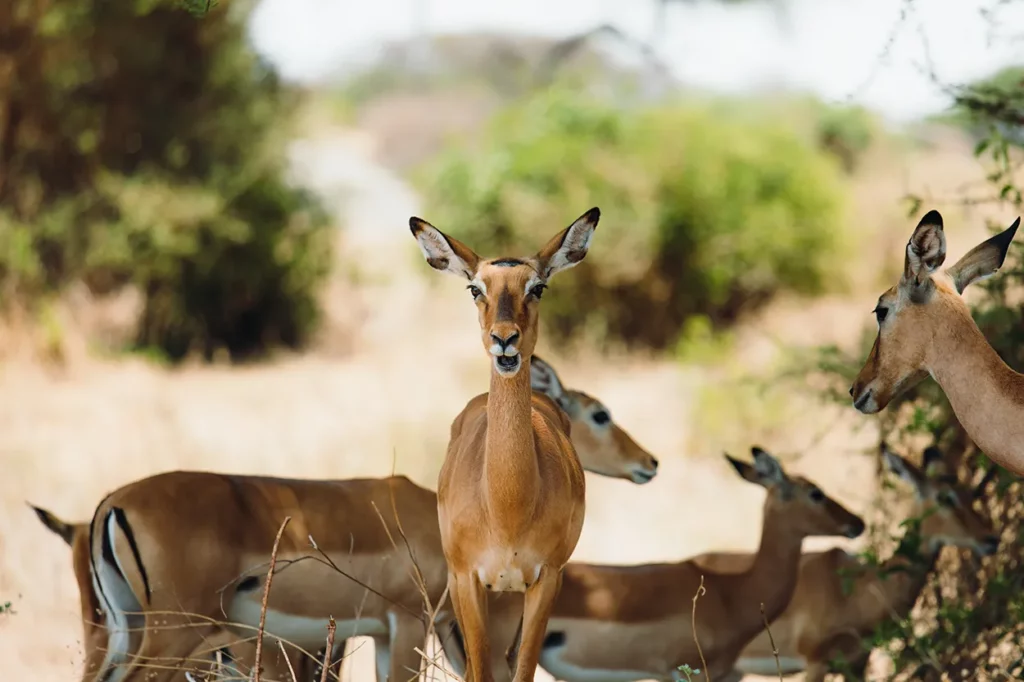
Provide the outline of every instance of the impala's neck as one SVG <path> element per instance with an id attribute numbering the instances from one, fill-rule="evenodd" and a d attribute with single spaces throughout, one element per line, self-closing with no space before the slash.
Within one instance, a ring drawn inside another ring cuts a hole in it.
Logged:
<path id="1" fill-rule="evenodd" d="M 485 443 L 484 474 L 489 504 L 497 519 L 524 519 L 524 512 L 532 508 L 539 486 L 539 474 L 532 422 L 532 392 L 527 362 L 524 358 L 523 366 L 515 376 L 510 378 L 501 377 L 492 366 L 487 406 L 487 430 Z"/>
<path id="2" fill-rule="evenodd" d="M 990 459 L 1019 475 L 1024 475 L 1024 376 L 1008 367 L 989 344 L 965 310 L 957 322 L 946 326 L 934 336 L 928 369 L 945 393 L 957 417 L 971 438 Z"/>
<path id="3" fill-rule="evenodd" d="M 738 641 L 743 638 L 749 639 L 763 628 L 763 618 L 759 606 L 764 603 L 765 615 L 771 622 L 783 612 L 793 597 L 797 581 L 803 535 L 794 531 L 783 513 L 777 510 L 771 499 L 765 506 L 762 534 L 759 547 L 749 570 L 739 574 L 719 574 L 716 578 L 720 598 L 725 602 L 726 612 L 734 615 L 730 623 L 729 638 Z"/>

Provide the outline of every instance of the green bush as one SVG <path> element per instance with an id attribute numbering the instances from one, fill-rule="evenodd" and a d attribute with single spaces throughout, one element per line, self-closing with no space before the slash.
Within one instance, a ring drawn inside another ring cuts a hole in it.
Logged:
<path id="1" fill-rule="evenodd" d="M 721 326 L 783 291 L 818 293 L 834 270 L 834 260 L 841 237 L 841 188 L 835 163 L 776 117 L 756 119 L 728 107 L 671 105 L 629 110 L 552 89 L 500 113 L 479 146 L 451 150 L 418 174 L 428 202 L 427 215 L 440 227 L 485 253 L 528 252 L 593 204 L 603 211 L 598 240 L 587 259 L 547 295 L 544 313 L 549 330 L 563 338 L 582 332 L 661 349 L 673 344 L 687 319 L 700 314 Z"/>
<path id="2" fill-rule="evenodd" d="M 131 283 L 144 295 L 144 310 L 138 323 L 138 345 L 158 348 L 174 360 L 194 349 L 211 358 L 216 348 L 226 348 L 233 358 L 247 357 L 279 343 L 294 346 L 304 341 L 316 320 L 315 290 L 330 264 L 326 215 L 310 197 L 283 182 L 283 130 L 293 100 L 245 44 L 243 18 L 218 9 L 197 20 L 175 0 L 70 0 L 60 3 L 16 0 L 8 17 L 0 10 L 0 23 L 25 41 L 12 58 L 16 77 L 0 100 L 0 134 L 4 173 L 0 187 L 0 303 L 30 305 L 78 279 L 100 294 Z"/>
<path id="3" fill-rule="evenodd" d="M 839 159 L 845 171 L 851 173 L 857 170 L 861 158 L 877 137 L 875 118 L 866 110 L 857 106 L 821 106 L 816 129 L 818 144 Z"/>
<path id="4" fill-rule="evenodd" d="M 1021 124 L 1021 113 L 1024 109 L 1024 66 L 1005 67 L 991 75 L 969 84 L 950 89 L 954 101 L 952 106 L 947 112 L 933 117 L 933 120 L 962 128 L 982 146 L 981 151 L 995 142 L 1008 143 L 1019 147 L 1024 145 L 1024 128 Z"/>

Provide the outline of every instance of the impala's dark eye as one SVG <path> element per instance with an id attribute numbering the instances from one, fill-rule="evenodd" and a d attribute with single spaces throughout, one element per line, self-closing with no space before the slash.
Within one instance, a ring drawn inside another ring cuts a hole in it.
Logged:
<path id="1" fill-rule="evenodd" d="M 543 283 L 538 283 L 530 288 L 529 294 L 539 300 L 542 296 L 544 289 L 546 289 L 547 285 Z"/>
<path id="2" fill-rule="evenodd" d="M 958 501 L 955 495 L 949 491 L 943 491 L 938 494 L 937 499 L 940 505 L 952 508 L 958 506 Z"/>
<path id="3" fill-rule="evenodd" d="M 888 312 L 887 308 L 881 306 L 877 306 L 873 311 L 876 317 L 878 324 L 880 324 L 884 321 L 886 317 Z"/>
<path id="4" fill-rule="evenodd" d="M 467 287 L 470 292 L 474 300 L 475 300 L 482 296 L 482 292 L 476 285 L 470 285 Z"/>
<path id="5" fill-rule="evenodd" d="M 607 424 L 610 420 L 610 415 L 607 411 L 603 410 L 599 410 L 592 415 L 592 419 L 595 423 L 599 425 L 603 425 Z"/>
<path id="6" fill-rule="evenodd" d="M 814 487 L 809 490 L 809 496 L 812 501 L 816 502 L 820 502 L 824 501 L 825 497 L 824 493 L 819 489 Z"/>

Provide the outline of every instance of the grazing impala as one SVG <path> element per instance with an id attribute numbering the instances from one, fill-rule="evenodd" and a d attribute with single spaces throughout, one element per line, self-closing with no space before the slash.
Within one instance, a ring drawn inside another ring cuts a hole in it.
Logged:
<path id="1" fill-rule="evenodd" d="M 600 401 L 580 391 L 564 388 L 561 379 L 551 366 L 535 355 L 530 364 L 531 386 L 557 402 L 568 414 L 572 424 L 572 436 L 583 465 L 590 472 L 645 484 L 657 475 L 658 461 L 641 447 L 612 419 L 608 410 Z M 89 570 L 88 523 L 68 524 L 46 511 L 34 508 L 44 524 L 72 546 L 75 575 L 79 585 L 87 656 L 85 679 L 91 679 L 101 666 L 108 648 L 114 652 L 110 665 L 126 660 L 138 648 L 138 636 L 132 642 L 119 633 L 114 647 L 107 647 L 108 632 Z M 209 612 L 215 611 L 221 621 L 233 599 L 246 603 L 259 597 L 254 581 L 237 581 L 240 594 L 230 589 L 221 594 L 209 593 L 188 598 L 206 600 Z M 187 593 L 193 586 L 189 579 L 180 579 L 172 573 L 182 564 L 150 566 L 154 562 L 163 562 L 165 554 L 149 555 L 142 553 L 138 561 L 149 573 L 161 573 L 164 586 L 172 586 L 176 594 Z M 233 531 L 228 536 L 234 540 L 217 546 L 216 560 L 227 566 L 238 566 L 246 554 L 257 555 L 261 552 L 237 543 L 241 532 Z M 189 538 L 186 529 L 165 521 L 154 533 L 155 540 L 167 553 Z M 297 508 L 304 514 L 319 514 L 327 519 L 336 509 L 328 504 L 318 508 L 315 498 L 294 490 Z M 319 618 L 325 623 L 327 616 L 353 613 L 364 606 L 361 592 L 358 602 L 347 605 L 332 599 L 325 600 Z M 386 676 L 385 665 L 390 668 L 387 643 L 393 635 L 375 637 L 377 645 L 382 648 L 378 672 Z M 216 474 L 194 474 L 199 482 L 197 490 L 215 487 L 224 477 Z M 304 680 L 309 677 L 303 668 L 313 665 L 309 656 L 293 656 L 293 665 Z M 395 570 L 392 580 L 407 580 L 409 575 L 400 572 L 405 566 L 397 559 L 379 570 Z M 239 499 L 234 496 L 221 496 L 218 508 L 230 516 Z M 401 670 L 419 664 L 419 656 L 411 650 L 398 663 Z M 131 485 L 148 490 L 160 488 L 162 478 L 146 479 Z M 187 639 L 195 639 L 187 629 L 166 630 L 161 639 L 165 642 L 176 634 Z M 438 545 L 429 555 L 416 557 L 419 564 L 444 559 Z M 269 671 L 283 662 L 278 660 L 278 648 L 274 647 L 272 655 L 264 657 L 264 666 Z M 380 527 L 380 519 L 372 512 L 359 520 L 364 526 Z M 331 488 L 332 482 L 301 481 L 305 489 Z M 135 519 L 154 512 L 136 509 L 124 515 L 127 522 L 135 523 Z M 436 496 L 427 496 L 429 503 L 422 512 L 436 518 Z M 230 652 L 248 665 L 246 647 L 235 645 Z M 348 549 L 349 530 L 343 525 L 334 533 Z M 316 633 L 316 642 L 303 642 L 304 646 L 313 650 L 322 644 L 323 631 Z M 429 586 L 431 600 L 439 599 L 443 583 Z M 277 530 L 269 520 L 263 530 L 268 542 Z M 233 477 L 244 489 L 254 484 L 250 477 Z M 300 612 L 304 607 L 281 604 L 281 611 L 291 613 Z M 139 604 L 146 603 L 144 590 L 133 597 Z M 270 634 L 287 635 L 275 632 L 276 622 L 269 620 L 268 627 Z M 318 588 L 324 593 L 337 589 L 333 584 Z M 315 537 L 322 547 L 327 547 L 329 538 Z M 394 634 L 396 641 L 408 641 L 407 636 Z M 207 524 L 197 521 L 189 527 L 200 528 Z M 344 642 L 343 630 L 339 629 L 338 642 Z M 280 597 L 276 580 L 274 590 L 275 598 Z M 258 523 L 261 519 L 249 519 L 248 524 Z M 170 644 L 171 651 L 180 651 L 176 645 Z M 149 655 L 161 655 L 151 648 Z M 348 581 L 344 578 L 334 576 L 333 580 Z M 400 487 L 395 490 L 396 496 L 402 494 Z M 438 575 L 447 576 L 445 568 Z"/>
<path id="2" fill-rule="evenodd" d="M 939 270 L 946 257 L 946 243 L 941 214 L 932 209 L 919 222 L 906 246 L 904 269 L 899 282 L 880 296 L 874 311 L 878 324 L 878 334 L 864 366 L 849 391 L 856 409 L 868 415 L 883 410 L 892 399 L 930 374 L 944 391 L 959 421 L 972 439 L 989 458 L 1018 475 L 1024 475 L 1024 376 L 1010 369 L 984 338 L 961 294 L 972 283 L 995 274 L 1002 264 L 1020 221 L 1019 217 L 1009 228 L 976 246 L 951 267 Z"/>
<path id="3" fill-rule="evenodd" d="M 438 479 L 438 514 L 442 545 L 448 566 L 448 590 L 467 651 L 467 679 L 473 682 L 490 682 L 493 678 L 487 627 L 488 591 L 525 592 L 521 641 L 515 672 L 517 682 L 532 681 L 551 609 L 559 590 L 564 566 L 578 542 L 584 520 L 585 486 L 583 471 L 569 435 L 570 418 L 547 396 L 531 391 L 528 373 L 520 370 L 530 360 L 538 338 L 538 305 L 549 278 L 584 259 L 601 213 L 594 207 L 550 240 L 534 257 L 484 260 L 466 246 L 418 218 L 410 218 L 410 227 L 430 267 L 465 278 L 478 312 L 482 340 L 491 360 L 490 391 L 471 400 L 453 422 L 446 457 Z"/>
<path id="4" fill-rule="evenodd" d="M 419 574 L 432 604 L 437 604 L 444 587 L 446 575 L 435 511 L 437 495 L 402 476 L 336 481 L 316 481 L 194 472 L 170 472 L 143 479 L 117 490 L 99 504 L 90 527 L 91 572 L 109 633 L 107 653 L 95 680 L 161 679 L 158 670 L 176 671 L 185 655 L 205 638 L 219 631 L 224 620 L 238 625 L 241 636 L 249 637 L 260 624 L 262 588 L 277 528 L 286 516 L 292 517 L 283 534 L 266 616 L 266 631 L 273 636 L 308 650 L 317 650 L 323 643 L 327 615 L 338 619 L 338 637 L 365 635 L 374 637 L 379 677 L 387 679 L 389 671 L 418 670 L 420 661 L 413 648 L 423 645 L 426 630 L 423 597 L 413 576 Z M 311 537 L 333 566 L 308 549 Z M 137 645 L 130 633 L 143 631 Z M 356 579 L 342 579 L 335 567 Z"/>
<path id="5" fill-rule="evenodd" d="M 108 636 L 98 598 L 92 584 L 89 567 L 88 523 L 68 523 L 47 510 L 30 505 L 42 523 L 61 538 L 71 547 L 74 572 L 79 588 L 84 634 L 83 643 L 86 655 L 84 671 L 96 671 L 103 660 Z M 171 678 L 175 682 L 188 682 L 185 671 L 198 672 L 203 680 L 202 671 L 212 670 L 218 650 L 227 671 L 236 679 L 246 678 L 234 664 L 235 657 L 245 661 L 245 656 L 252 657 L 252 644 L 234 641 L 238 638 L 227 633 L 218 633 L 199 644 L 186 655 L 187 667 Z M 269 680 L 286 680 L 286 663 L 278 659 L 278 651 L 268 651 L 265 669 L 269 669 L 270 675 L 263 678 Z M 302 663 L 296 659 L 292 664 L 298 670 Z M 312 679 L 307 675 L 302 682 Z"/>
<path id="6" fill-rule="evenodd" d="M 870 652 L 863 643 L 885 621 L 907 617 L 945 545 L 967 548 L 984 556 L 995 552 L 999 542 L 988 522 L 972 509 L 974 494 L 947 473 L 940 451 L 931 447 L 924 452 L 924 472 L 883 445 L 883 458 L 887 468 L 913 487 L 916 501 L 910 517 L 920 519 L 919 535 L 906 534 L 901 542 L 902 549 L 876 568 L 867 568 L 841 549 L 809 553 L 802 556 L 796 591 L 786 611 L 770 625 L 784 675 L 804 672 L 805 682 L 824 682 L 831 660 L 843 658 L 853 679 L 863 679 Z M 743 651 L 735 667 L 741 673 L 771 676 L 778 673 L 771 639 L 763 631 Z M 697 563 L 713 571 L 743 571 L 753 560 L 750 554 L 712 553 L 696 558 Z M 921 555 L 921 561 L 910 560 L 908 556 Z"/>
<path id="7" fill-rule="evenodd" d="M 865 523 L 804 478 L 788 476 L 774 457 L 755 446 L 753 466 L 726 456 L 742 478 L 767 488 L 760 548 L 744 571 L 717 572 L 704 569 L 693 561 L 625 566 L 594 565 L 572 562 L 566 566 L 563 585 L 549 624 L 540 665 L 557 679 L 572 682 L 626 682 L 645 679 L 674 680 L 681 665 L 703 669 L 691 625 L 693 598 L 702 580 L 707 593 L 697 602 L 697 634 L 712 680 L 740 679 L 731 670 L 743 647 L 763 629 L 762 602 L 768 619 L 776 618 L 787 606 L 795 587 L 803 538 L 818 535 L 860 536 Z M 513 641 L 517 617 L 507 609 L 492 613 L 491 627 L 506 644 Z M 445 640 L 446 654 L 457 669 L 464 663 L 457 636 Z M 496 655 L 494 666 L 501 671 Z"/>

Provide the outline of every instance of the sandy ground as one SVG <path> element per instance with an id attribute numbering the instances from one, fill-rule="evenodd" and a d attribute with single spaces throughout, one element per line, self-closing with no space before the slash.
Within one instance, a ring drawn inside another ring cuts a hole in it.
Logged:
<path id="1" fill-rule="evenodd" d="M 0 602 L 13 601 L 14 614 L 0 615 L 0 657 L 6 679 L 48 682 L 77 677 L 82 652 L 77 596 L 67 546 L 43 528 L 24 503 L 29 500 L 71 520 L 86 520 L 104 493 L 136 478 L 176 468 L 315 477 L 383 475 L 395 470 L 433 488 L 452 419 L 470 397 L 485 389 L 488 366 L 481 356 L 474 310 L 457 281 L 429 273 L 408 233 L 407 218 L 419 210 L 417 197 L 403 182 L 372 161 L 374 141 L 357 133 L 338 131 L 293 145 L 295 176 L 333 202 L 347 229 L 337 245 L 343 273 L 326 294 L 330 323 L 319 351 L 257 367 L 158 369 L 139 360 L 85 360 L 56 373 L 29 362 L 0 365 Z M 729 433 L 702 433 L 700 405 L 709 386 L 721 383 L 723 374 L 668 361 L 580 356 L 567 359 L 541 341 L 540 351 L 556 364 L 565 383 L 603 399 L 619 423 L 662 460 L 661 475 L 646 487 L 589 476 L 587 520 L 575 559 L 623 563 L 674 559 L 711 549 L 752 549 L 757 543 L 763 492 L 737 478 L 720 457 L 723 447 L 747 448 L 755 441 L 774 451 L 799 454 L 785 460 L 792 471 L 808 475 L 853 509 L 863 509 L 871 494 L 869 460 L 856 454 L 871 442 L 872 429 L 851 410 L 826 409 L 799 400 L 767 426 L 746 414 Z M 783 342 L 851 339 L 865 323 L 875 295 L 857 294 L 813 303 L 783 302 L 741 331 L 734 368 L 766 365 Z M 354 679 L 364 679 L 373 664 L 369 647 L 361 647 L 347 668 Z M 901 188 L 885 187 L 864 191 L 897 195 Z M 416 352 L 410 352 L 409 335 L 414 331 Z"/>

